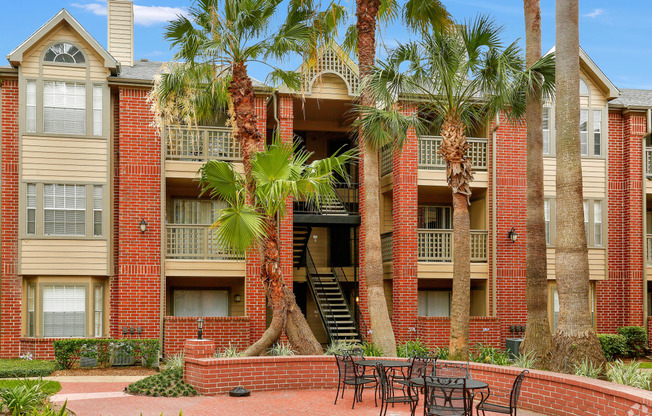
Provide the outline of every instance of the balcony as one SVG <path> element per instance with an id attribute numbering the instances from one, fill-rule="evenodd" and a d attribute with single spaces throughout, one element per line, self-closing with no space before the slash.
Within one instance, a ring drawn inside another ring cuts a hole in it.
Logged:
<path id="1" fill-rule="evenodd" d="M 441 136 L 424 136 L 419 137 L 418 148 L 418 168 L 426 170 L 442 170 L 446 168 L 445 162 L 437 153 L 442 141 Z M 488 166 L 488 140 L 483 138 L 466 138 L 469 145 L 468 153 L 469 159 L 475 171 L 486 171 Z"/>
<path id="2" fill-rule="evenodd" d="M 166 156 L 167 160 L 204 162 L 210 160 L 236 161 L 241 159 L 240 148 L 239 144 L 234 139 L 232 133 L 232 129 L 224 127 L 201 127 L 175 128 L 169 128 L 167 136 L 167 147 Z"/>
<path id="3" fill-rule="evenodd" d="M 211 229 L 211 225 L 179 225 L 174 224 L 166 226 L 166 259 L 185 260 L 244 260 L 243 256 L 234 253 L 220 246 L 217 241 L 215 229 Z"/>
<path id="4" fill-rule="evenodd" d="M 417 256 L 419 262 L 429 262 L 452 263 L 453 259 L 453 230 L 439 230 L 419 229 L 417 232 Z M 471 230 L 470 247 L 471 245 L 471 263 L 487 263 L 487 238 L 488 232 L 485 230 Z"/>

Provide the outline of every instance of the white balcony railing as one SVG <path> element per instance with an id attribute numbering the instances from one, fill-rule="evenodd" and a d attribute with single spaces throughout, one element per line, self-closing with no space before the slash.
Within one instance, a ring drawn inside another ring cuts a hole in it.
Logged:
<path id="1" fill-rule="evenodd" d="M 447 168 L 445 162 L 437 153 L 442 141 L 441 136 L 420 136 L 418 143 L 418 168 L 426 170 L 439 170 Z M 488 140 L 483 138 L 466 138 L 469 145 L 468 156 L 474 170 L 478 171 L 487 170 L 488 162 Z"/>
<path id="2" fill-rule="evenodd" d="M 435 230 L 419 229 L 417 232 L 417 251 L 418 261 L 427 262 L 453 262 L 453 230 Z M 471 262 L 487 262 L 487 231 L 483 230 L 472 230 L 470 239 L 471 253 Z"/>
<path id="3" fill-rule="evenodd" d="M 202 161 L 212 160 L 235 161 L 241 159 L 240 146 L 234 139 L 230 128 L 218 127 L 203 127 L 184 127 L 178 128 L 172 127 L 168 128 L 167 135 L 167 148 L 166 157 L 168 160 L 191 161 Z"/>
<path id="4" fill-rule="evenodd" d="M 171 259 L 221 260 L 241 260 L 243 257 L 221 247 L 217 242 L 215 229 L 211 229 L 209 225 L 166 225 L 166 258 Z"/>
<path id="5" fill-rule="evenodd" d="M 649 179 L 652 175 L 652 147 L 646 147 L 645 150 L 645 174 Z"/>

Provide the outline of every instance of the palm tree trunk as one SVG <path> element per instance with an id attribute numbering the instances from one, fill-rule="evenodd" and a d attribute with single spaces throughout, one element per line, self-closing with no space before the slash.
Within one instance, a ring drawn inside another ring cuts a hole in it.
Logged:
<path id="1" fill-rule="evenodd" d="M 321 346 L 310 329 L 301 311 L 291 290 L 287 288 L 283 282 L 278 235 L 277 223 L 275 218 L 268 218 L 266 224 L 267 235 L 262 248 L 262 260 L 261 275 L 273 315 L 271 324 L 258 341 L 245 350 L 244 355 L 250 356 L 263 354 L 281 335 L 284 329 L 294 349 L 301 354 L 319 354 L 323 353 Z M 232 80 L 229 87 L 229 91 L 233 104 L 234 136 L 240 143 L 247 186 L 248 202 L 253 203 L 255 192 L 255 185 L 251 173 L 251 161 L 264 139 L 257 126 L 257 116 L 255 110 L 255 97 L 251 80 L 243 63 L 235 63 L 233 67 Z"/>
<path id="2" fill-rule="evenodd" d="M 446 162 L 447 168 L 446 173 L 448 184 L 452 188 L 454 241 L 453 260 L 454 265 L 453 274 L 453 286 L 451 306 L 450 339 L 450 355 L 451 359 L 467 360 L 469 352 L 470 291 L 470 217 L 468 208 L 471 194 L 470 183 L 473 179 L 471 165 L 467 157 L 468 145 L 464 132 L 464 126 L 459 118 L 452 116 L 445 119 L 441 129 L 442 143 L 438 152 Z"/>
<path id="3" fill-rule="evenodd" d="M 373 341 L 379 346 L 386 356 L 396 356 L 396 343 L 387 305 L 383 284 L 383 269 L 381 249 L 380 227 L 379 163 L 377 150 L 364 141 L 364 132 L 360 132 L 363 150 L 364 186 L 364 202 L 365 210 L 364 214 L 365 240 L 364 273 L 367 290 L 367 301 Z M 380 4 L 380 0 L 357 0 L 356 7 L 358 38 L 358 54 L 360 73 L 362 79 L 368 75 L 375 62 L 375 44 L 376 18 Z M 363 90 L 360 95 L 360 103 L 365 106 L 374 106 L 374 100 L 368 92 Z"/>
<path id="4" fill-rule="evenodd" d="M 545 227 L 543 174 L 543 127 L 541 90 L 529 91 L 526 111 L 527 133 L 527 201 L 526 282 L 527 321 L 525 339 L 521 346 L 521 352 L 531 352 L 539 359 L 539 365 L 546 364 L 541 360 L 547 360 L 550 353 L 552 338 L 547 312 L 548 302 L 547 279 L 547 253 Z M 541 58 L 541 21 L 540 0 L 524 0 L 526 39 L 526 63 L 529 68 Z"/>
<path id="5" fill-rule="evenodd" d="M 578 0 L 556 0 L 556 74 L 557 166 L 556 183 L 557 205 L 556 271 L 560 310 L 557 330 L 553 338 L 551 369 L 555 371 L 572 372 L 574 365 L 587 358 L 597 366 L 605 363 L 601 347 L 594 330 L 590 311 L 588 255 L 584 223 L 582 173 L 581 164 L 579 122 L 580 115 L 579 92 L 579 59 Z"/>

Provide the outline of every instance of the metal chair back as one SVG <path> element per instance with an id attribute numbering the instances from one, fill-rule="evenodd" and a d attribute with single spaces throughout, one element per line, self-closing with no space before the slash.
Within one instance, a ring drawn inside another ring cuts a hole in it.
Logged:
<path id="1" fill-rule="evenodd" d="M 435 376 L 430 379 L 424 376 L 424 416 L 431 416 L 458 415 L 470 415 L 472 408 L 472 396 L 466 386 L 467 378 L 443 377 Z"/>
<path id="2" fill-rule="evenodd" d="M 513 410 L 517 408 L 517 404 L 520 394 L 522 383 L 525 377 L 529 372 L 528 370 L 524 370 L 517 376 L 514 382 L 510 395 L 510 410 Z"/>
<path id="3" fill-rule="evenodd" d="M 339 383 L 347 379 L 347 378 L 351 378 L 355 376 L 354 366 L 348 355 L 336 354 L 335 355 L 338 371 L 338 375 Z"/>
<path id="4" fill-rule="evenodd" d="M 434 369 L 435 370 L 433 375 L 437 377 L 465 378 L 468 379 L 472 378 L 469 371 L 469 363 L 449 362 L 435 362 Z"/>
<path id="5" fill-rule="evenodd" d="M 434 366 L 437 360 L 436 357 L 428 356 L 420 356 L 416 355 L 410 359 L 411 362 L 409 378 L 423 377 L 425 375 L 430 376 L 434 374 Z"/>

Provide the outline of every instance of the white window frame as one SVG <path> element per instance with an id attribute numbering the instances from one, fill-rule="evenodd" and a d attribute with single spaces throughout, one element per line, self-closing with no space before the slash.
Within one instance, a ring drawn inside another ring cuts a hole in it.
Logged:
<path id="1" fill-rule="evenodd" d="M 87 126 L 87 108 L 86 104 L 87 94 L 87 87 L 85 83 L 78 82 L 56 81 L 43 81 L 43 132 L 53 134 L 80 135 L 85 135 Z M 84 117 L 78 117 L 81 113 Z"/>
<path id="2" fill-rule="evenodd" d="M 86 236 L 86 204 L 87 198 L 86 185 L 68 184 L 44 184 L 44 206 L 43 211 L 44 221 L 44 235 L 75 236 Z M 73 223 L 75 228 L 75 232 L 67 232 L 69 212 L 74 213 L 75 220 Z M 58 213 L 63 215 L 63 225 L 64 231 L 60 233 L 56 231 L 57 223 L 56 217 Z M 69 199 L 68 190 L 72 186 L 72 198 L 74 206 L 70 207 L 68 197 Z M 52 212 L 53 220 L 47 221 L 48 212 Z M 83 223 L 77 222 L 80 212 L 83 219 Z M 48 189 L 52 189 L 52 195 L 48 195 Z M 52 228 L 49 232 L 48 225 L 52 223 Z M 77 228 L 81 225 L 81 232 L 77 232 Z M 63 201 L 63 206 L 59 203 L 61 198 Z M 78 194 L 79 189 L 83 195 Z"/>
<path id="3" fill-rule="evenodd" d="M 37 127 L 37 84 L 35 80 L 27 80 L 25 86 L 26 84 L 26 102 L 25 127 L 25 131 L 29 133 L 36 133 Z"/>
<path id="4" fill-rule="evenodd" d="M 37 219 L 37 185 L 34 183 L 28 183 L 26 186 L 26 227 L 25 231 L 27 235 L 36 235 Z"/>
<path id="5" fill-rule="evenodd" d="M 41 325 L 43 338 L 74 338 L 87 336 L 88 290 L 87 285 L 71 284 L 41 284 Z M 61 309 L 65 308 L 67 302 L 69 307 L 71 303 L 76 303 L 79 299 L 72 298 L 55 300 L 49 305 L 47 304 L 48 300 L 46 296 L 50 287 L 53 294 L 56 292 L 56 288 L 63 288 L 63 294 L 66 295 L 66 291 L 72 291 L 74 296 L 74 292 L 83 292 L 83 307 L 81 310 L 55 311 L 50 312 L 47 308 L 51 307 Z M 63 332 L 56 332 L 52 329 L 48 330 L 46 322 L 46 313 L 62 313 L 66 322 Z M 73 315 L 83 312 L 82 327 L 76 326 L 74 320 L 79 318 Z M 65 317 L 70 314 L 74 316 Z"/>

